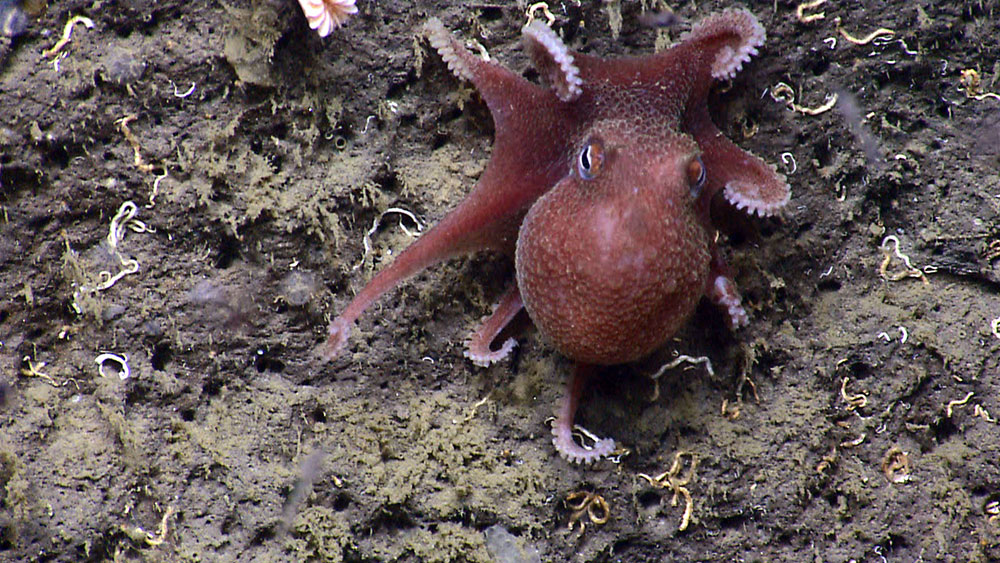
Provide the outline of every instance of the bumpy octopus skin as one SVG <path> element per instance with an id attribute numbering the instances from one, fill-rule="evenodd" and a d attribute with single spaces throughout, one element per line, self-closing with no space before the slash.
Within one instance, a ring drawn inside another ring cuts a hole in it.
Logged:
<path id="1" fill-rule="evenodd" d="M 714 242 L 716 232 L 710 213 L 712 200 L 719 198 L 751 215 L 770 216 L 787 203 L 791 192 L 783 177 L 760 159 L 731 143 L 710 120 L 706 97 L 714 81 L 731 78 L 764 42 L 765 32 L 751 12 L 730 9 L 701 19 L 675 46 L 658 54 L 609 60 L 570 51 L 550 28 L 536 21 L 522 29 L 527 53 L 549 88 L 536 85 L 501 66 L 472 55 L 434 18 L 423 29 L 454 75 L 472 82 L 490 109 L 496 128 L 492 157 L 469 196 L 372 279 L 329 326 L 329 338 L 320 352 L 330 360 L 343 350 L 354 322 L 376 299 L 408 277 L 444 259 L 487 249 L 515 255 L 515 282 L 469 340 L 466 356 L 477 365 L 488 366 L 504 358 L 516 343 L 510 338 L 493 350 L 490 345 L 523 307 L 548 342 L 577 364 L 553 427 L 556 451 L 572 462 L 592 462 L 614 451 L 614 440 L 602 439 L 587 449 L 572 439 L 573 421 L 582 388 L 598 367 L 635 361 L 658 349 L 689 319 L 703 295 L 722 308 L 734 329 L 748 323 L 736 287 Z"/>

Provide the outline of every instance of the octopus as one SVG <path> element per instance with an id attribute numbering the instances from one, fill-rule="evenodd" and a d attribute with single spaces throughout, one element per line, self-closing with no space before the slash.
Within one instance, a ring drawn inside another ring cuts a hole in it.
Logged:
<path id="1" fill-rule="evenodd" d="M 736 285 L 716 244 L 718 218 L 737 212 L 763 217 L 773 215 L 790 200 L 790 187 L 774 167 L 731 142 L 710 119 L 707 98 L 712 84 L 732 78 L 765 41 L 765 31 L 751 12 L 733 8 L 701 19 L 672 48 L 656 54 L 609 59 L 571 51 L 551 28 L 536 20 L 522 28 L 524 46 L 543 85 L 539 85 L 502 66 L 473 55 L 435 18 L 423 25 L 427 38 L 454 75 L 473 84 L 491 113 L 496 133 L 491 156 L 477 183 L 462 202 L 372 278 L 332 322 L 320 353 L 330 360 L 344 349 L 355 321 L 377 299 L 405 279 L 444 260 L 478 251 L 494 251 L 514 257 L 514 281 L 466 343 L 465 356 L 478 366 L 490 366 L 507 356 L 516 344 L 513 338 L 494 343 L 522 308 L 544 338 L 575 365 L 552 428 L 554 447 L 569 462 L 590 463 L 614 452 L 615 440 L 604 437 L 588 448 L 573 440 L 573 422 L 585 383 L 605 366 L 636 362 L 660 348 L 690 319 L 702 297 L 719 306 L 733 330 L 749 323 Z"/>

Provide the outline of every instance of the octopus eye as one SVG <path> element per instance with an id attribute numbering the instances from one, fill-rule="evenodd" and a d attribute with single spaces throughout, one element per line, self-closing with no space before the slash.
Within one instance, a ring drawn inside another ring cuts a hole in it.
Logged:
<path id="1" fill-rule="evenodd" d="M 691 192 L 693 197 L 697 198 L 700 194 L 706 180 L 706 169 L 700 157 L 697 157 L 690 161 L 687 168 L 688 177 L 691 187 Z"/>
<path id="2" fill-rule="evenodd" d="M 578 171 L 581 178 L 587 180 L 592 180 L 600 171 L 602 167 L 604 159 L 604 152 L 602 143 L 597 140 L 589 140 L 580 152 L 578 160 Z"/>

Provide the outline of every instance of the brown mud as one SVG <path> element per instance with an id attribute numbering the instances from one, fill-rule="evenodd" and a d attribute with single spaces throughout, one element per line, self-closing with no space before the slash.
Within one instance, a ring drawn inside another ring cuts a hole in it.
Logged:
<path id="1" fill-rule="evenodd" d="M 752 3 L 770 37 L 758 57 L 712 98 L 718 124 L 738 143 L 778 165 L 793 186 L 792 202 L 778 220 L 740 222 L 724 245 L 749 309 L 751 325 L 733 334 L 706 305 L 662 354 L 641 365 L 614 368 L 587 393 L 577 422 L 628 447 L 630 454 L 586 468 L 569 465 L 554 454 L 548 425 L 571 365 L 529 329 L 512 358 L 484 371 L 463 358 L 463 341 L 510 281 L 510 264 L 484 255 L 456 260 L 423 273 L 383 298 L 359 323 L 345 356 L 328 365 L 313 355 L 329 320 L 392 254 L 408 244 L 415 224 L 396 213 L 385 215 L 364 261 L 364 235 L 383 211 L 401 207 L 431 225 L 471 188 L 490 154 L 492 123 L 480 100 L 448 71 L 415 30 L 432 16 L 519 72 L 530 67 L 518 41 L 527 2 L 358 2 L 360 14 L 323 41 L 311 31 L 293 0 L 29 2 L 27 31 L 0 46 L 0 561 L 492 561 L 484 530 L 499 524 L 546 561 L 1000 561 L 1000 270 L 1000 98 L 1000 30 L 998 2 L 830 2 L 803 13 L 826 16 L 803 24 L 792 1 Z M 549 2 L 570 47 L 602 56 L 653 52 L 679 34 L 638 24 L 645 2 Z M 584 514 L 571 531 L 567 496 L 582 490 L 602 496 L 610 516 L 601 526 Z M 676 353 L 710 357 L 714 374 L 698 366 L 671 370 L 655 385 L 647 376 Z M 834 92 L 855 102 L 811 116 L 771 97 L 781 81 L 791 86 L 798 109 L 819 108 Z M 667 472 L 679 451 L 697 456 L 693 479 L 684 466 L 659 489 L 641 476 Z M 55 57 L 44 56 L 74 14 L 92 18 Z M 671 4 L 686 22 L 729 6 L 728 1 Z M 850 43 L 879 28 L 896 31 L 864 45 Z M 962 72 L 977 71 L 979 88 L 962 88 Z M 127 357 L 128 377 L 115 359 L 94 362 L 105 352 Z M 680 532 L 687 492 L 691 500 L 690 523 Z"/>

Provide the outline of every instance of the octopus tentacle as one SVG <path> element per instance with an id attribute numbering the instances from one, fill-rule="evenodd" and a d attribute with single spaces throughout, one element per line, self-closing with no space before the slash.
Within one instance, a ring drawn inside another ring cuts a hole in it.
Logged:
<path id="1" fill-rule="evenodd" d="M 422 27 L 423 32 L 431 45 L 440 55 L 452 73 L 457 77 L 471 82 L 489 107 L 495 122 L 499 124 L 509 118 L 514 118 L 515 108 L 523 113 L 527 109 L 510 103 L 510 99 L 530 98 L 543 89 L 502 66 L 473 54 L 447 30 L 439 19 L 431 18 Z M 504 128 L 498 125 L 498 141 Z"/>
<path id="2" fill-rule="evenodd" d="M 711 15 L 694 24 L 691 31 L 681 37 L 681 41 L 695 41 L 735 35 L 738 43 L 721 45 L 712 63 L 712 78 L 723 80 L 733 77 L 742 67 L 743 63 L 747 62 L 758 53 L 757 49 L 766 41 L 766 32 L 754 15 L 748 11 L 741 9 L 727 9 L 720 13 Z"/>
<path id="3" fill-rule="evenodd" d="M 724 275 L 715 275 L 710 278 L 710 287 L 707 293 L 710 300 L 724 311 L 730 320 L 730 325 L 733 330 L 748 325 L 748 317 L 746 311 L 742 306 L 740 296 L 732 279 Z"/>
<path id="4" fill-rule="evenodd" d="M 480 62 L 462 46 L 443 25 L 439 18 L 432 18 L 424 24 L 423 29 L 432 47 L 436 50 L 447 65 L 450 71 L 457 77 L 470 81 L 474 80 L 473 67 Z"/>
<path id="5" fill-rule="evenodd" d="M 586 449 L 576 443 L 572 438 L 573 426 L 573 421 L 584 385 L 595 370 L 595 366 L 581 363 L 577 363 L 552 429 L 554 447 L 563 458 L 572 463 L 589 464 L 610 455 L 615 449 L 615 441 L 609 438 L 599 439 L 591 449 Z"/>
<path id="6" fill-rule="evenodd" d="M 328 337 L 326 341 L 316 349 L 317 355 L 327 361 L 335 359 L 346 346 L 350 334 L 354 319 L 345 319 L 341 317 L 337 317 L 328 325 Z"/>
<path id="7" fill-rule="evenodd" d="M 711 302 L 723 310 L 729 319 L 731 329 L 735 330 L 748 324 L 748 316 L 741 302 L 741 297 L 735 283 L 732 278 L 728 265 L 718 249 L 713 249 L 709 275 L 707 280 L 706 295 Z"/>
<path id="8" fill-rule="evenodd" d="M 778 173 L 776 168 L 750 152 L 739 147 L 722 134 L 710 119 L 707 105 L 701 104 L 690 112 L 690 131 L 702 150 L 702 157 L 707 173 L 707 184 L 700 197 L 708 201 L 720 190 L 727 202 L 750 215 L 772 216 L 790 201 L 790 188 L 784 175 Z"/>
<path id="9" fill-rule="evenodd" d="M 726 200 L 734 206 L 750 215 L 756 214 L 762 217 L 772 216 L 787 204 L 790 199 L 790 190 L 784 175 L 778 173 L 776 168 L 748 151 L 744 151 L 749 159 L 758 161 L 754 163 L 759 169 L 769 171 L 762 175 L 769 177 L 769 181 L 765 182 L 746 181 L 740 178 L 735 178 L 726 183 L 723 190 L 723 194 Z"/>
<path id="10" fill-rule="evenodd" d="M 509 355 L 517 343 L 513 338 L 509 338 L 495 351 L 489 347 L 492 342 L 524 307 L 516 284 L 511 287 L 494 307 L 491 315 L 483 319 L 483 323 L 470 337 L 466 342 L 467 349 L 463 354 L 476 365 L 482 367 L 488 367 Z"/>
<path id="11" fill-rule="evenodd" d="M 535 20 L 524 27 L 522 31 L 525 45 L 537 70 L 549 83 L 559 99 L 566 103 L 578 98 L 582 94 L 580 72 L 574 62 L 573 54 L 552 29 L 539 21 Z"/>

